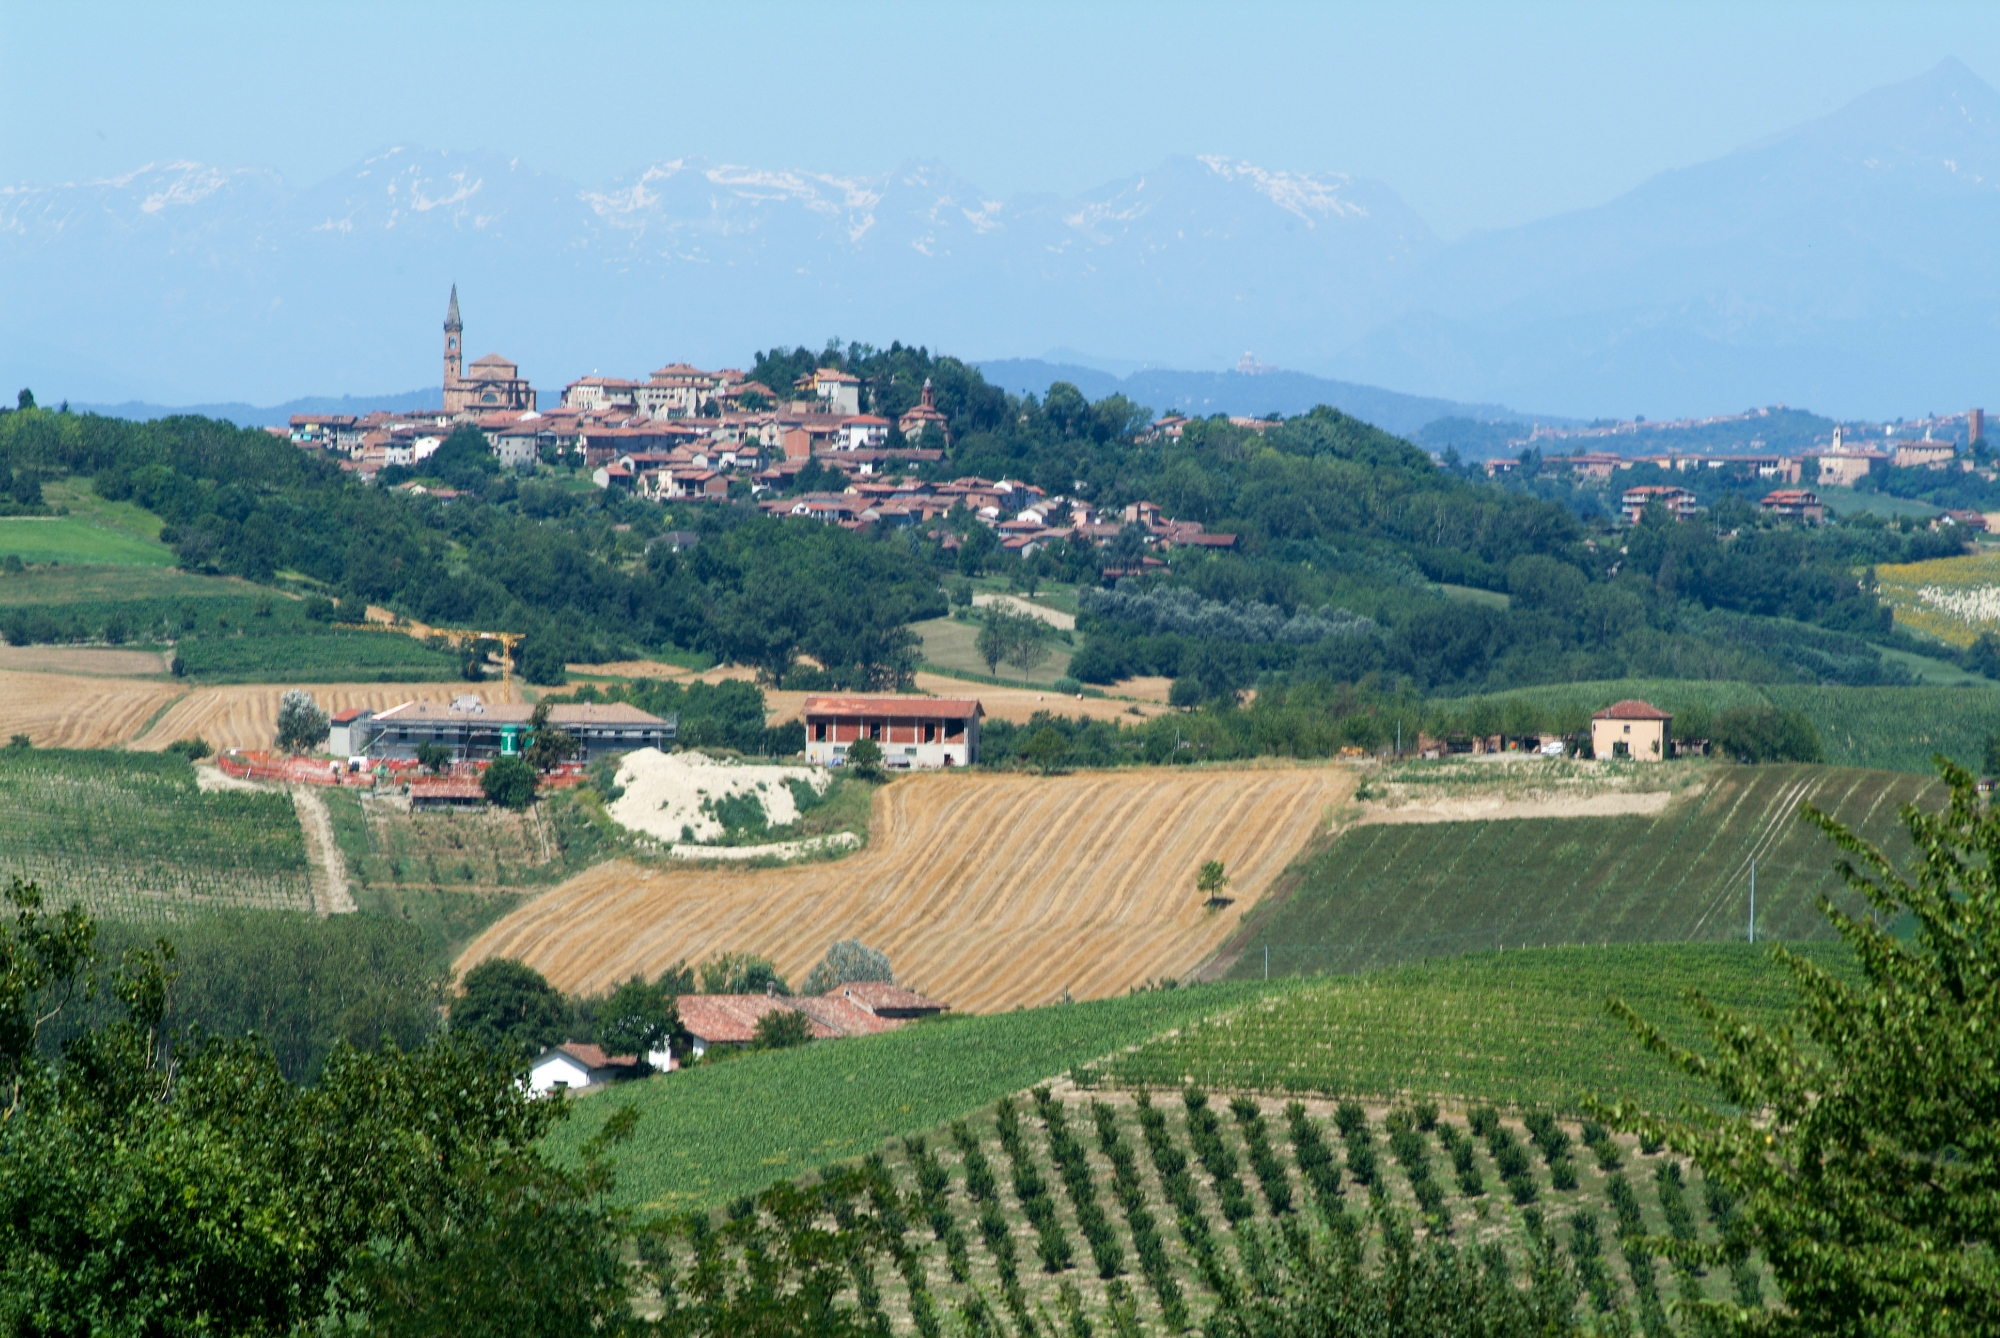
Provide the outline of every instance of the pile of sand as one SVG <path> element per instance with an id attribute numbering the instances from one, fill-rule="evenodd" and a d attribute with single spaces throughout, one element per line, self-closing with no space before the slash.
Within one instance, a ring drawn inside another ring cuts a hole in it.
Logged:
<path id="1" fill-rule="evenodd" d="M 665 753 L 649 747 L 626 755 L 614 782 L 625 792 L 606 809 L 620 825 L 668 842 L 697 844 L 722 839 L 726 828 L 704 805 L 741 795 L 752 796 L 761 803 L 767 824 L 777 828 L 796 822 L 800 812 L 792 783 L 804 783 L 816 794 L 823 794 L 833 778 L 821 768 L 732 763 L 697 752 Z"/>

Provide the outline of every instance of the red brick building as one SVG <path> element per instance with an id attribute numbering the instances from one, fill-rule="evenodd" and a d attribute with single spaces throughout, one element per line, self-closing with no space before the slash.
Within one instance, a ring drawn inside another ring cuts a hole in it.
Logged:
<path id="1" fill-rule="evenodd" d="M 894 768 L 930 768 L 972 765 L 978 760 L 978 737 L 982 706 L 977 700 L 900 696 L 819 696 L 807 698 L 804 710 L 809 760 L 828 767 L 844 763 L 849 746 L 861 739 L 869 739 L 881 749 L 885 765 Z"/>

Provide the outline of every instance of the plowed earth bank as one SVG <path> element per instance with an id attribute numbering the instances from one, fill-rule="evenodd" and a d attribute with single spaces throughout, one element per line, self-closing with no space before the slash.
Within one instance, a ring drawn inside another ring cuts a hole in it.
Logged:
<path id="1" fill-rule="evenodd" d="M 675 962 L 742 950 L 770 957 L 789 981 L 799 982 L 834 940 L 853 937 L 888 953 L 900 981 L 971 1012 L 1000 1009 L 1121 993 L 1152 978 L 1183 975 L 1201 963 L 1355 786 L 1351 772 L 1328 767 L 1242 770 L 1147 770 L 1058 777 L 928 775 L 903 778 L 876 795 L 869 848 L 844 860 L 773 869 L 647 869 L 619 861 L 591 869 L 516 911 L 481 934 L 456 962 L 460 973 L 488 957 L 519 957 L 567 992 L 600 992 L 636 972 L 650 977 Z M 1204 909 L 1193 887 L 1198 866 L 1210 858 L 1227 862 L 1236 906 L 1218 913 Z"/>
<path id="2" fill-rule="evenodd" d="M 0 671 L 0 738 L 24 732 L 37 747 L 90 749 L 129 746 L 158 751 L 177 739 L 199 734 L 217 748 L 266 748 L 272 745 L 278 703 L 287 685 L 267 684 L 190 688 L 170 680 L 120 680 L 58 673 Z M 517 692 L 498 683 L 318 684 L 307 687 L 324 710 L 332 712 L 354 706 L 380 709 L 414 699 L 447 700 L 469 690 L 492 702 L 520 700 Z"/>

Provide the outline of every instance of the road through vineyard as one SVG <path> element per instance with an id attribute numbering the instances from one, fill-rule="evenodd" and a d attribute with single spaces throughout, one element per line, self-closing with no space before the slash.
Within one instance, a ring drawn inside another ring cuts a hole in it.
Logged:
<path id="1" fill-rule="evenodd" d="M 1152 978 L 1180 975 L 1200 964 L 1355 787 L 1347 769 L 1292 767 L 1092 773 L 1053 778 L 935 774 L 902 778 L 876 795 L 869 848 L 844 860 L 773 869 L 644 869 L 625 862 L 603 865 L 565 883 L 489 928 L 459 957 L 458 972 L 493 956 L 524 959 L 565 991 L 600 992 L 638 971 L 651 977 L 670 964 L 738 950 L 766 955 L 796 985 L 834 940 L 855 937 L 888 953 L 899 980 L 966 1010 L 985 1011 L 1118 993 Z M 1236 906 L 1219 912 L 1204 909 L 1194 889 L 1196 871 L 1209 858 L 1227 862 Z"/>

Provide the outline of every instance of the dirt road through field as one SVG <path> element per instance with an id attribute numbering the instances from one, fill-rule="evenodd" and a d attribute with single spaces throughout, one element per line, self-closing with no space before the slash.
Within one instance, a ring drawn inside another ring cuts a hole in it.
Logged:
<path id="1" fill-rule="evenodd" d="M 855 937 L 888 953 L 900 980 L 966 1010 L 982 1011 L 1122 993 L 1147 980 L 1189 972 L 1229 935 L 1248 907 L 1355 788 L 1349 770 L 1330 766 L 1228 770 L 1146 769 L 1052 777 L 934 774 L 904 777 L 877 793 L 869 848 L 846 859 L 786 868 L 754 870 L 642 868 L 622 861 L 597 867 L 546 894 L 487 929 L 458 959 L 459 972 L 493 956 L 524 959 L 566 992 L 599 992 L 637 972 L 652 977 L 674 962 L 742 950 L 767 956 L 796 984 L 834 940 Z M 1194 890 L 1195 871 L 1209 858 L 1228 864 L 1235 906 L 1207 911 Z"/>
<path id="2" fill-rule="evenodd" d="M 324 797 L 312 786 L 296 785 L 288 788 L 300 821 L 309 862 L 314 909 L 320 917 L 355 912 L 358 908 L 351 894 L 344 858 L 335 838 Z"/>

